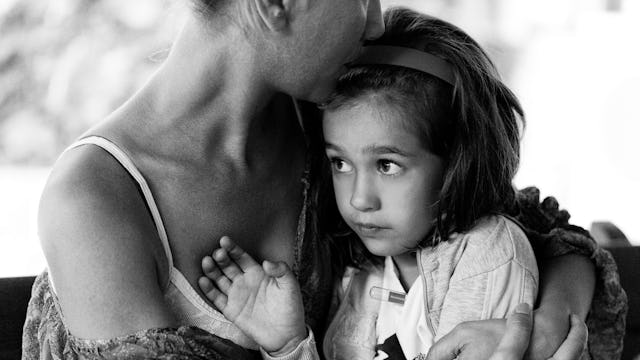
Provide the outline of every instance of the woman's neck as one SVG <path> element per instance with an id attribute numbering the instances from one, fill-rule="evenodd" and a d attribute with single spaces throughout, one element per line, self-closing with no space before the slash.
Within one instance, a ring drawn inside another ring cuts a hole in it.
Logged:
<path id="1" fill-rule="evenodd" d="M 135 117 L 138 133 L 147 134 L 150 139 L 162 139 L 159 152 L 204 163 L 222 154 L 239 166 L 248 165 L 254 153 L 265 147 L 264 142 L 282 143 L 281 136 L 291 131 L 291 121 L 284 121 L 272 113 L 274 100 L 278 98 L 278 94 L 267 86 L 262 75 L 263 69 L 241 31 L 232 25 L 217 35 L 207 29 L 198 20 L 194 19 L 185 25 L 165 62 L 149 82 L 122 110 Z"/>
<path id="2" fill-rule="evenodd" d="M 393 256 L 393 260 L 398 270 L 400 283 L 403 287 L 405 291 L 409 292 L 408 291 L 418 277 L 419 275 L 416 256 L 416 251 L 411 251 L 395 256 Z"/>

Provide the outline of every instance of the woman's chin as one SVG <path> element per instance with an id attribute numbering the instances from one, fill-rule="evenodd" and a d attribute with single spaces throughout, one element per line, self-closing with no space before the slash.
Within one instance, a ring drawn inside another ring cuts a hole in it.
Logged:
<path id="1" fill-rule="evenodd" d="M 303 98 L 305 100 L 310 101 L 317 104 L 321 104 L 327 101 L 332 94 L 335 90 L 339 76 L 343 74 L 347 71 L 347 67 L 342 66 L 333 72 L 329 72 L 323 77 L 316 79 L 307 93 L 308 95 Z"/>
<path id="2" fill-rule="evenodd" d="M 327 101 L 332 94 L 335 88 L 336 81 L 326 81 L 320 83 L 311 90 L 309 94 L 305 100 L 312 102 L 316 104 L 321 104 Z"/>

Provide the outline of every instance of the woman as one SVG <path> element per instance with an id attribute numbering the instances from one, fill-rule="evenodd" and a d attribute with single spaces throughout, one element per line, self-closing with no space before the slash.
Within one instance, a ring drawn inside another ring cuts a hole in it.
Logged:
<path id="1" fill-rule="evenodd" d="M 313 211 L 315 187 L 308 181 L 314 170 L 311 147 L 298 119 L 303 110 L 295 106 L 290 97 L 319 103 L 328 96 L 344 65 L 356 58 L 364 40 L 377 37 L 383 32 L 379 0 L 291 0 L 284 2 L 269 0 L 223 1 L 194 1 L 195 9 L 161 68 L 139 92 L 104 121 L 91 129 L 59 158 L 42 196 L 39 215 L 39 231 L 49 270 L 36 281 L 25 328 L 25 358 L 52 355 L 56 357 L 255 358 L 255 345 L 205 301 L 197 289 L 201 258 L 217 247 L 220 236 L 229 235 L 256 258 L 287 262 L 295 269 L 303 288 L 307 321 L 312 328 L 322 329 L 331 276 L 321 265 L 327 263 L 326 252 L 319 246 Z M 578 305 L 560 301 L 563 310 L 580 313 L 589 307 L 592 280 L 575 286 L 584 295 Z M 569 326 L 568 319 L 551 323 L 561 330 L 548 332 L 559 346 Z M 591 270 L 587 258 L 577 257 L 579 263 Z M 311 116 L 304 118 L 304 125 L 313 126 Z M 504 322 L 486 325 L 499 330 Z"/>

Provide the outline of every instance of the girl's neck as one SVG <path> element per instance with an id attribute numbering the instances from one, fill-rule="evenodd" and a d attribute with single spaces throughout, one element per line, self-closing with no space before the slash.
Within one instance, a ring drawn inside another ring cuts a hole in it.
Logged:
<path id="1" fill-rule="evenodd" d="M 416 254 L 415 250 L 410 252 L 407 252 L 397 256 L 393 256 L 393 260 L 398 270 L 399 278 L 401 284 L 406 292 L 408 292 L 410 288 L 419 276 L 419 273 L 417 263 Z"/>
<path id="2" fill-rule="evenodd" d="M 240 166 L 249 164 L 253 154 L 262 150 L 267 142 L 280 144 L 283 133 L 291 132 L 292 123 L 272 113 L 283 106 L 271 106 L 279 96 L 264 80 L 263 69 L 241 31 L 232 25 L 216 35 L 195 18 L 187 23 L 174 44 L 166 61 L 145 87 L 122 108 L 129 118 L 134 117 L 142 134 L 147 134 L 151 138 L 162 139 L 160 152 L 178 157 L 205 162 L 222 154 Z"/>

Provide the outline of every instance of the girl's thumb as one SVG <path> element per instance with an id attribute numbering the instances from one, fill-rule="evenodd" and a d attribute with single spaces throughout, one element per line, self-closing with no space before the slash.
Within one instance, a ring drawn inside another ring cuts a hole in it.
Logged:
<path id="1" fill-rule="evenodd" d="M 274 277 L 279 278 L 279 280 L 283 280 L 288 281 L 291 277 L 294 281 L 295 279 L 292 272 L 287 264 L 283 262 L 273 262 L 265 260 L 263 263 L 263 269 L 267 275 Z"/>

